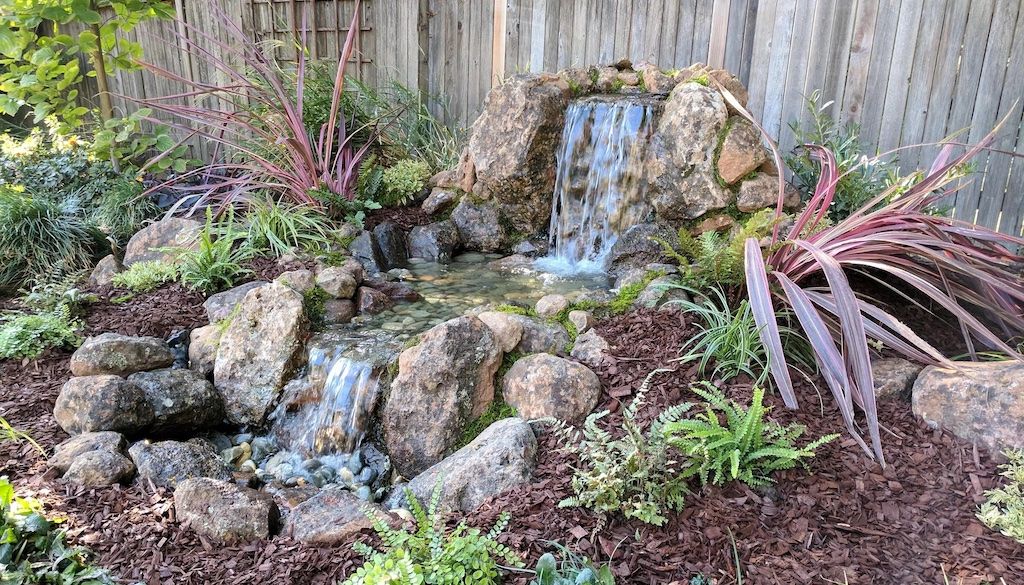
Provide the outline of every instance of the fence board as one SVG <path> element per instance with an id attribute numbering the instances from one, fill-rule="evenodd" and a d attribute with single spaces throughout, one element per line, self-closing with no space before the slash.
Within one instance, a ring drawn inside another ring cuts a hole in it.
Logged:
<path id="1" fill-rule="evenodd" d="M 1024 152 L 1024 107 L 1016 103 L 1024 91 L 1024 10 L 1018 0 L 499 0 L 363 0 L 358 50 L 348 71 L 374 86 L 392 78 L 448 99 L 448 107 L 433 105 L 435 113 L 451 126 L 468 126 L 478 115 L 482 102 L 498 76 L 611 63 L 623 58 L 653 62 L 665 69 L 685 67 L 696 61 L 720 60 L 748 86 L 751 110 L 786 150 L 794 146 L 788 123 L 808 119 L 803 96 L 821 88 L 823 101 L 834 101 L 832 116 L 862 125 L 862 139 L 870 149 L 890 150 L 899 146 L 938 141 L 952 131 L 970 127 L 963 140 L 976 140 L 1009 111 L 1014 113 L 995 146 L 1004 151 Z M 296 58 L 295 45 L 305 12 L 309 52 L 312 58 L 331 59 L 339 55 L 355 0 L 175 0 L 188 22 L 214 39 L 227 38 L 217 16 L 222 9 L 255 41 L 275 41 L 277 57 L 286 63 Z M 1024 222 L 1024 160 L 994 152 L 978 158 L 986 173 L 956 197 L 957 216 L 1018 234 Z M 199 59 L 191 59 L 174 40 L 175 23 L 151 21 L 127 35 L 142 42 L 147 60 L 190 78 L 218 82 L 224 76 Z M 110 81 L 115 92 L 142 99 L 177 93 L 184 89 L 145 72 L 120 72 Z M 930 163 L 937 147 L 899 152 L 900 165 L 905 172 Z M 78 86 L 82 103 L 95 104 L 96 84 L 91 77 Z M 131 100 L 114 99 L 117 110 L 127 113 L 136 108 Z M 227 56 L 211 42 L 196 40 L 216 55 Z"/>

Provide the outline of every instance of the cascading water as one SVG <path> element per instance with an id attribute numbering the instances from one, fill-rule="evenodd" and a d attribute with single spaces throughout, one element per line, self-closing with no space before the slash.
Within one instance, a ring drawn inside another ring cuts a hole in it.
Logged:
<path id="1" fill-rule="evenodd" d="M 650 209 L 643 199 L 644 184 L 642 174 L 643 161 L 659 102 L 648 97 L 595 96 L 573 102 L 568 108 L 557 160 L 557 172 L 550 227 L 551 248 L 548 256 L 539 260 L 537 266 L 544 271 L 560 274 L 594 273 L 603 271 L 610 251 L 620 233 L 631 226 L 643 221 Z"/>
<path id="2" fill-rule="evenodd" d="M 290 382 L 286 387 L 283 400 L 274 414 L 273 430 L 280 444 L 292 451 L 317 456 L 355 452 L 362 444 L 377 396 L 382 358 L 366 355 L 367 351 L 382 351 L 381 344 L 372 339 L 344 340 L 325 339 L 310 348 L 306 375 Z"/>

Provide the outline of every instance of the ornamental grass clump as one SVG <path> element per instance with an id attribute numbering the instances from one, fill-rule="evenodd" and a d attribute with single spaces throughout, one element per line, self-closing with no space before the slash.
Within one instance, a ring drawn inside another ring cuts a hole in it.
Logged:
<path id="1" fill-rule="evenodd" d="M 318 251 L 326 249 L 330 243 L 332 228 L 330 221 L 319 209 L 309 204 L 293 205 L 283 202 L 277 202 L 269 199 L 253 199 L 250 203 L 247 211 L 240 221 L 241 229 L 244 233 L 245 245 L 256 250 L 266 250 L 278 258 L 294 249 L 309 251 Z"/>
<path id="2" fill-rule="evenodd" d="M 1016 359 L 1024 358 L 1002 338 L 1024 333 L 1024 283 L 1018 274 L 1024 259 L 1017 250 L 1024 245 L 1024 239 L 928 212 L 958 187 L 965 163 L 992 143 L 996 131 L 955 158 L 948 143 L 930 169 L 912 186 L 901 182 L 884 189 L 836 224 L 816 229 L 827 217 L 843 173 L 830 149 L 809 144 L 803 147 L 821 166 L 820 179 L 807 205 L 785 232 L 777 223 L 765 247 L 754 237 L 744 241 L 745 280 L 749 302 L 768 353 L 772 376 L 788 408 L 798 408 L 779 329 L 778 308 L 789 308 L 810 343 L 822 373 L 838 405 L 849 433 L 867 453 L 885 465 L 873 385 L 869 343 L 879 343 L 917 362 L 955 367 L 947 358 L 873 300 L 861 296 L 852 286 L 847 275 L 857 273 L 888 286 L 908 301 L 910 292 L 927 299 L 952 316 L 972 354 L 976 343 L 999 350 Z M 863 412 L 870 443 L 865 442 L 855 421 L 855 406 Z M 756 125 L 755 121 L 727 91 L 722 92 L 728 102 Z M 776 214 L 781 217 L 784 197 L 783 180 L 780 176 Z M 777 147 L 771 141 L 777 164 L 781 164 Z"/>

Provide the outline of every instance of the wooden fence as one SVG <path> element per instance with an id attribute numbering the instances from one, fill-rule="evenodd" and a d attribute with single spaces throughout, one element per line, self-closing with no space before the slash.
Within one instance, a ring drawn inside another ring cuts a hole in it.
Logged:
<path id="1" fill-rule="evenodd" d="M 995 147 L 1024 154 L 1021 97 L 1024 93 L 1024 8 L 1015 0 L 364 0 L 358 55 L 350 70 L 372 85 L 390 78 L 447 98 L 448 108 L 438 112 L 451 126 L 471 126 L 490 87 L 516 72 L 556 71 L 566 67 L 609 63 L 624 57 L 669 68 L 704 62 L 734 71 L 750 89 L 750 109 L 787 150 L 794 145 L 787 124 L 808 118 L 803 97 L 818 88 L 842 121 L 861 124 L 863 141 L 884 153 L 897 147 L 934 142 L 958 131 L 960 141 L 976 142 L 1003 117 L 1009 114 Z M 216 0 L 255 40 L 280 40 L 279 59 L 294 60 L 294 32 L 301 28 L 303 10 L 312 2 L 315 17 L 307 20 L 313 58 L 336 57 L 351 16 L 353 0 Z M 1012 233 L 1021 233 L 1024 216 L 1024 159 L 992 152 L 977 159 L 980 175 L 955 197 L 956 216 Z M 173 40 L 173 23 L 148 23 L 133 33 L 144 44 L 146 57 L 176 71 L 202 75 Z M 151 96 L 174 89 L 143 72 L 119 74 L 114 90 L 133 96 Z M 209 0 L 175 0 L 191 26 L 218 35 Z M 904 171 L 928 165 L 937 152 L 936 146 L 899 151 L 898 158 Z"/>

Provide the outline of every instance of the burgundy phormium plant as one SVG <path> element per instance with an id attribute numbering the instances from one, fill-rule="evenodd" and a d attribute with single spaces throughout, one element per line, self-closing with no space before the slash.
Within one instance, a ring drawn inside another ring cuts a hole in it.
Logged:
<path id="1" fill-rule="evenodd" d="M 881 193 L 838 224 L 818 230 L 833 199 L 840 176 L 832 152 L 817 146 L 805 146 L 821 164 L 821 177 L 807 206 L 784 235 L 776 225 L 767 256 L 756 239 L 745 241 L 745 270 L 749 301 L 768 353 L 772 375 L 788 408 L 798 407 L 781 342 L 775 307 L 791 309 L 814 351 L 821 371 L 842 413 L 847 429 L 864 450 L 885 466 L 876 408 L 868 340 L 878 341 L 907 357 L 923 363 L 955 367 L 946 357 L 873 301 L 857 294 L 847 279 L 847 273 L 865 273 L 908 288 L 943 308 L 958 321 L 961 333 L 973 354 L 975 341 L 1019 359 L 1024 358 L 1002 340 L 1024 332 L 1024 283 L 1018 273 L 1024 259 L 1017 251 L 1024 239 L 958 220 L 927 214 L 927 209 L 956 190 L 957 168 L 993 142 L 995 130 L 982 141 L 951 161 L 952 145 L 946 145 L 926 176 L 901 194 L 895 186 Z M 855 405 L 863 412 L 871 445 L 863 440 L 855 423 Z M 777 215 L 781 214 L 784 186 L 780 177 Z M 810 286 L 809 279 L 823 276 L 828 286 Z M 725 99 L 756 124 L 729 94 Z M 999 330 L 999 335 L 975 315 L 981 315 Z M 889 288 L 912 301 L 893 284 Z M 777 161 L 779 152 L 772 142 Z"/>
<path id="2" fill-rule="evenodd" d="M 183 84 L 189 91 L 140 101 L 143 105 L 172 119 L 170 124 L 189 136 L 200 136 L 214 145 L 219 159 L 154 187 L 152 191 L 173 185 L 200 195 L 193 208 L 217 198 L 223 204 L 262 190 L 272 191 L 291 203 L 321 205 L 308 191 L 324 188 L 352 200 L 358 166 L 370 143 L 353 152 L 340 109 L 345 66 L 352 55 L 358 30 L 359 4 L 357 0 L 339 59 L 328 122 L 312 135 L 303 124 L 303 99 L 306 70 L 305 31 L 298 49 L 298 62 L 293 81 L 271 57 L 218 8 L 217 13 L 231 42 L 219 40 L 184 22 L 179 25 L 189 33 L 177 35 L 192 57 L 208 66 L 210 75 L 222 75 L 227 82 L 218 84 L 195 81 L 150 63 L 140 63 L 143 67 L 157 75 Z M 199 185 L 187 184 L 201 178 Z"/>

